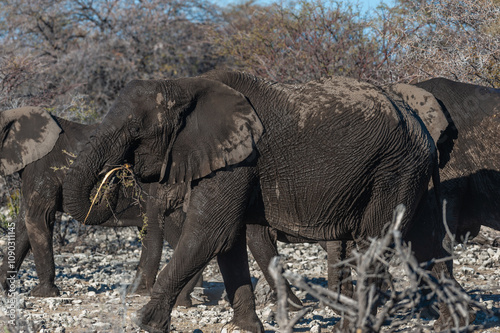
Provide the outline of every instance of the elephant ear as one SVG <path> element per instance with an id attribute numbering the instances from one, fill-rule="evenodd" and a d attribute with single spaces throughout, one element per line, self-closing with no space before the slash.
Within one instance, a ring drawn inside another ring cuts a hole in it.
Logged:
<path id="1" fill-rule="evenodd" d="M 255 144 L 260 138 L 264 130 L 262 123 L 247 98 L 239 92 L 220 82 L 202 78 L 185 79 L 186 89 L 191 91 L 194 97 L 190 106 L 181 117 L 183 124 L 174 139 L 169 155 L 162 168 L 160 178 L 162 182 L 167 181 L 171 184 L 186 182 L 204 177 L 219 169 L 242 162 L 250 156 L 256 149 Z"/>
<path id="2" fill-rule="evenodd" d="M 448 134 L 453 126 L 452 122 L 447 117 L 441 105 L 436 98 L 432 94 L 425 90 L 416 86 L 407 84 L 394 84 L 386 87 L 386 90 L 399 96 L 417 113 L 426 127 L 438 148 L 439 156 L 439 163 L 442 168 L 447 161 L 449 153 L 444 152 L 445 147 L 453 147 L 453 137 Z"/>
<path id="3" fill-rule="evenodd" d="M 22 107 L 24 108 L 13 109 L 0 112 L 0 164 L 0 175 L 9 175 L 22 169 L 27 165 L 41 158 L 51 151 L 55 144 L 62 130 L 58 124 L 50 114 L 42 108 L 36 107 Z"/>

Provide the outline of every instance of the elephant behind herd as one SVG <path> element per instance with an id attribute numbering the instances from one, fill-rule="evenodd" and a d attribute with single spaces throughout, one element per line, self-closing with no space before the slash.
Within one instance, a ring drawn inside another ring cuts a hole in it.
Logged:
<path id="1" fill-rule="evenodd" d="M 241 226 L 250 222 L 246 237 L 250 248 L 263 267 L 276 250 L 276 239 L 307 240 L 360 239 L 379 234 L 397 204 L 404 202 L 410 208 L 406 224 L 411 234 L 425 237 L 425 230 L 419 230 L 418 204 L 421 196 L 433 206 L 434 195 L 424 196 L 432 173 L 433 146 L 436 141 L 439 154 L 442 198 L 448 200 L 446 219 L 458 238 L 469 232 L 475 237 L 481 224 L 499 229 L 500 207 L 496 198 L 500 197 L 500 150 L 496 142 L 500 142 L 500 91 L 439 79 L 430 80 L 413 86 L 397 85 L 381 90 L 370 85 L 346 79 L 323 80 L 298 87 L 283 87 L 249 76 L 235 73 L 213 72 L 201 78 L 161 81 L 137 82 L 126 87 L 101 125 L 87 127 L 50 116 L 39 109 L 4 111 L 0 117 L 4 139 L 0 156 L 3 175 L 19 171 L 23 182 L 21 215 L 16 225 L 16 269 L 32 247 L 40 283 L 31 293 L 41 296 L 57 295 L 51 239 L 54 213 L 62 210 L 63 194 L 66 210 L 80 220 L 87 211 L 89 194 L 99 173 L 109 165 L 132 163 L 136 174 L 146 182 L 161 182 L 144 186 L 149 195 L 146 210 L 150 223 L 146 237 L 150 251 L 143 251 L 137 278 L 150 290 L 159 266 L 163 238 L 181 247 L 170 264 L 162 270 L 151 301 L 140 312 L 141 327 L 154 331 L 168 326 L 169 313 L 181 288 L 213 257 L 217 255 L 230 300 L 235 309 L 233 323 L 253 331 L 261 331 L 261 323 L 255 315 L 246 260 L 245 239 L 240 236 Z M 122 222 L 116 222 L 105 208 L 94 209 L 89 219 L 96 224 L 142 226 L 139 209 L 122 195 L 115 200 Z M 64 151 L 76 152 L 77 158 L 64 184 L 65 170 L 53 171 L 50 167 L 67 160 Z M 200 224 L 215 237 L 202 245 L 209 248 L 197 248 L 190 239 L 200 239 Z M 13 155 L 9 144 L 26 142 L 38 148 L 16 150 L 27 152 L 28 157 Z M 420 261 L 447 254 L 442 249 L 433 249 L 430 254 L 422 250 Z M 329 269 L 329 285 L 336 286 L 341 278 Z M 329 263 L 339 260 L 339 251 L 329 252 Z M 394 183 L 402 190 L 387 198 L 387 188 L 395 189 Z M 6 287 L 6 256 L 0 278 Z M 106 156 L 109 160 L 93 166 L 96 156 Z M 428 248 L 428 240 L 411 239 L 423 248 Z M 426 92 L 430 92 L 440 104 L 426 103 L 433 100 Z M 94 129 L 92 145 L 85 145 Z M 188 255 L 195 248 L 204 255 Z M 189 303 L 189 292 L 179 297 Z M 234 261 L 242 273 L 234 274 Z M 81 177 L 93 180 L 86 185 Z M 31 139 L 26 133 L 41 135 Z M 363 228 L 353 228 L 361 220 Z M 112 152 L 105 150 L 117 143 Z M 289 291 L 297 304 L 301 302 Z"/>

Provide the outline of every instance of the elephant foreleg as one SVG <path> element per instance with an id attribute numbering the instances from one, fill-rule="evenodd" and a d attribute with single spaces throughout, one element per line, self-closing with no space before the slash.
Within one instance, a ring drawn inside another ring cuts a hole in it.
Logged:
<path id="1" fill-rule="evenodd" d="M 263 332 L 263 327 L 255 312 L 255 307 L 248 265 L 245 236 L 244 214 L 248 204 L 248 199 L 253 189 L 248 174 L 250 168 L 239 168 L 231 172 L 219 172 L 215 177 L 202 180 L 192 191 L 185 221 L 180 239 L 169 264 L 162 269 L 153 288 L 151 300 L 139 312 L 138 320 L 141 328 L 151 331 L 166 331 L 170 324 L 170 314 L 176 299 L 182 289 L 188 282 L 192 278 L 205 267 L 213 257 L 218 256 L 226 287 L 229 298 L 233 305 L 235 313 L 233 323 L 241 328 L 254 332 Z"/>
<path id="2" fill-rule="evenodd" d="M 152 221 L 153 227 L 147 226 L 146 230 L 141 229 L 145 234 L 143 239 L 140 259 L 139 264 L 134 281 L 127 292 L 134 292 L 143 295 L 149 295 L 151 292 L 156 279 L 160 264 L 163 245 L 162 231 L 156 230 L 158 222 L 148 219 L 148 221 Z"/>
<path id="3" fill-rule="evenodd" d="M 185 213 L 179 208 L 173 212 L 165 217 L 164 230 L 164 237 L 171 246 L 175 249 L 177 246 L 182 230 L 181 226 L 183 225 L 185 218 Z M 195 287 L 203 287 L 203 269 L 195 275 L 186 285 L 181 292 L 177 298 L 175 306 L 191 307 L 192 305 L 191 293 L 193 292 Z"/>
<path id="4" fill-rule="evenodd" d="M 138 293 L 145 294 L 149 294 L 152 290 L 159 269 L 163 247 L 163 239 L 164 231 L 163 229 L 167 222 L 165 220 L 165 212 L 166 208 L 163 199 L 159 192 L 160 186 L 157 184 L 150 186 L 149 191 L 150 198 L 147 203 L 146 212 L 146 217 L 141 224 L 141 232 L 143 232 L 143 238 L 141 255 L 139 265 L 133 287 L 137 286 Z"/>
<path id="5" fill-rule="evenodd" d="M 17 277 L 17 273 L 30 249 L 30 244 L 25 222 L 25 211 L 23 202 L 21 201 L 20 211 L 14 226 L 15 230 L 13 235 L 9 230 L 7 237 L 7 247 L 3 259 L 2 266 L 0 270 L 0 277 L 1 287 L 5 290 L 9 290 L 10 288 L 8 281 L 12 281 Z M 15 254 L 12 256 L 12 251 Z"/>
<path id="6" fill-rule="evenodd" d="M 43 212 L 42 221 L 40 221 L 41 217 L 29 211 L 26 214 L 26 225 L 35 263 L 37 275 L 39 279 L 39 283 L 31 292 L 31 296 L 42 297 L 54 297 L 60 294 L 59 290 L 55 285 L 55 268 L 52 237 L 55 218 L 55 208 L 50 208 Z"/>
<path id="7" fill-rule="evenodd" d="M 156 277 L 156 273 L 152 282 L 148 283 L 148 278 L 152 274 L 148 274 L 145 268 L 147 266 L 146 263 L 148 261 L 149 247 L 145 244 L 145 240 L 143 240 L 140 257 L 139 264 L 136 271 L 136 275 L 132 283 L 127 288 L 127 293 L 134 293 L 142 295 L 149 295 L 151 291 L 154 280 Z M 139 234 L 142 232 L 142 227 L 138 227 Z"/>

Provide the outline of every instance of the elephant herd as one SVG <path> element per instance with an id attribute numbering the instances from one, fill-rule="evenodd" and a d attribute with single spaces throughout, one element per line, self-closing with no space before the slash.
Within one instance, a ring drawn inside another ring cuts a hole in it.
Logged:
<path id="1" fill-rule="evenodd" d="M 28 107 L 0 112 L 2 143 L 0 150 L 0 176 L 18 172 L 22 181 L 20 212 L 15 227 L 15 269 L 11 268 L 5 254 L 0 272 L 0 284 L 7 291 L 9 272 L 18 270 L 30 249 L 33 253 L 39 282 L 30 294 L 42 297 L 57 295 L 52 237 L 56 211 L 65 212 L 86 224 L 112 227 L 143 226 L 143 215 L 148 222 L 135 283 L 139 292 L 152 294 L 150 300 L 137 314 L 137 325 L 150 332 L 165 332 L 170 328 L 170 314 L 175 304 L 190 305 L 189 294 L 209 260 L 217 258 L 229 300 L 234 310 L 232 325 L 253 332 L 264 332 L 256 311 L 248 264 L 247 244 L 270 284 L 267 271 L 269 260 L 277 254 L 276 241 L 297 242 L 319 242 L 327 251 L 330 264 L 347 255 L 339 249 L 356 245 L 362 251 L 370 237 L 381 237 L 397 205 L 404 204 L 406 211 L 400 226 L 405 241 L 411 242 L 416 259 L 421 262 L 450 256 L 450 240 L 443 227 L 441 203 L 446 198 L 446 222 L 457 240 L 478 235 L 480 225 L 500 229 L 500 90 L 438 78 L 411 85 L 397 84 L 380 87 L 345 77 L 333 77 L 295 86 L 283 85 L 239 72 L 212 71 L 198 77 L 169 80 L 135 80 L 126 85 L 100 124 L 82 125 L 56 117 L 37 107 Z M 130 190 L 116 181 L 110 186 L 105 200 L 92 204 L 91 199 L 104 173 L 125 163 L 129 165 L 145 194 L 141 205 L 134 204 Z M 172 257 L 157 275 L 164 239 L 176 248 Z M 430 268 L 436 276 L 453 277 L 450 262 L 438 261 Z M 329 264 L 329 287 L 340 283 L 340 273 Z M 437 327 L 450 325 L 449 316 L 441 307 Z M 291 306 L 301 306 L 300 301 L 288 287 Z"/>

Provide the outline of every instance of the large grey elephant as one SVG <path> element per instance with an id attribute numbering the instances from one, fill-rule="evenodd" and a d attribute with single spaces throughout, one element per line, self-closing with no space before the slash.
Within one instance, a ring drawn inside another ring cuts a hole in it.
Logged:
<path id="1" fill-rule="evenodd" d="M 456 130 L 443 108 L 430 92 L 416 86 L 407 84 L 393 84 L 382 88 L 386 93 L 401 99 L 416 113 L 429 132 L 438 149 L 440 163 L 444 164 L 448 161 Z M 353 241 L 332 241 L 330 242 L 320 242 L 321 247 L 328 253 L 328 285 L 329 289 L 340 292 L 349 297 L 353 296 L 353 287 L 350 269 L 339 264 L 346 260 L 357 247 Z M 259 264 L 267 279 L 272 285 L 272 280 L 267 269 L 270 259 L 278 254 L 276 240 L 289 243 L 306 242 L 312 242 L 308 239 L 291 238 L 272 228 L 261 225 L 247 225 L 247 236 L 248 244 L 253 254 L 262 258 Z M 436 208 L 427 206 L 417 213 L 417 220 L 421 221 L 429 217 L 428 211 Z M 435 195 L 429 195 L 426 200 L 429 200 L 428 204 L 435 206 Z"/>
<path id="2" fill-rule="evenodd" d="M 440 173 L 442 183 L 441 188 L 442 198 L 447 200 L 446 216 L 448 224 L 457 241 L 461 241 L 468 233 L 470 238 L 477 236 L 481 225 L 500 230 L 500 96 L 500 90 L 477 85 L 462 83 L 443 78 L 436 78 L 415 84 L 419 87 L 433 94 L 440 103 L 454 130 L 448 134 L 452 137 L 453 146 L 447 149 L 451 151 L 448 158 L 441 163 L 442 169 Z"/>
<path id="3" fill-rule="evenodd" d="M 472 84 L 463 83 L 443 78 L 435 78 L 411 85 L 397 84 L 385 87 L 385 89 L 400 96 L 420 115 L 425 125 L 431 133 L 438 147 L 440 158 L 441 198 L 447 201 L 446 210 L 446 221 L 455 241 L 462 241 L 466 237 L 472 238 L 478 235 L 481 225 L 500 230 L 500 157 L 500 90 Z M 338 269 L 329 274 L 329 285 L 340 290 L 347 295 L 352 294 L 352 283 L 350 283 L 350 269 Z M 330 270 L 335 263 L 345 260 L 355 246 L 352 242 L 332 243 L 328 255 Z M 436 122 L 425 116 L 428 108 L 437 109 L 433 104 L 434 97 L 440 106 L 439 111 L 446 120 L 447 124 L 443 125 L 442 119 Z M 432 199 L 426 202 L 427 210 L 436 204 Z M 433 96 L 422 94 L 422 89 Z"/>
<path id="4" fill-rule="evenodd" d="M 414 112 L 400 98 L 392 97 L 372 85 L 341 77 L 318 81 L 290 88 L 238 72 L 213 71 L 201 77 L 166 80 L 133 81 L 124 88 L 98 130 L 69 169 L 63 190 L 65 208 L 77 219 L 85 218 L 90 207 L 89 194 L 96 185 L 101 173 L 126 162 L 132 164 L 134 172 L 142 181 L 170 184 L 187 183 L 190 190 L 183 199 L 188 207 L 182 232 L 171 262 L 162 269 L 154 286 L 151 300 L 138 312 L 138 324 L 150 332 L 169 331 L 171 310 L 182 287 L 213 258 L 217 257 L 229 299 L 234 309 L 233 325 L 254 332 L 263 332 L 262 324 L 256 315 L 246 252 L 245 225 L 253 221 L 259 221 L 289 236 L 319 241 L 350 239 L 362 240 L 372 236 L 380 236 L 398 204 L 404 204 L 407 212 L 401 224 L 401 232 L 410 238 L 415 235 L 427 237 L 412 241 L 423 243 L 415 248 L 434 248 L 433 256 L 439 257 L 447 254 L 440 244 L 444 236 L 439 225 L 421 227 L 412 223 L 422 197 L 426 193 L 429 180 L 437 169 L 436 149 L 433 140 Z M 100 211 L 90 214 L 88 223 L 98 224 L 104 221 Z M 450 275 L 449 267 L 441 262 L 433 266 L 433 271 Z M 430 259 L 427 253 L 419 252 L 418 260 Z"/>
<path id="5" fill-rule="evenodd" d="M 0 149 L 0 175 L 8 175 L 18 171 L 22 181 L 19 217 L 12 225 L 15 237 L 14 259 L 5 250 L 0 273 L 1 288 L 8 291 L 8 278 L 17 272 L 29 250 L 33 251 L 39 284 L 31 291 L 31 295 L 39 297 L 59 296 L 59 290 L 55 284 L 55 269 L 52 242 L 55 213 L 62 210 L 62 185 L 66 171 L 84 144 L 99 124 L 84 125 L 53 116 L 42 108 L 36 107 L 24 107 L 0 112 L 0 130 L 2 131 L 3 143 Z M 119 203 L 108 220 L 100 226 L 113 227 L 135 226 L 143 228 L 144 213 L 149 221 L 137 273 L 131 288 L 134 292 L 148 293 L 152 288 L 159 268 L 164 239 L 175 248 L 180 235 L 185 215 L 182 201 L 177 198 L 184 198 L 186 186 L 181 185 L 163 186 L 158 190 L 158 184 L 141 184 L 144 199 L 142 211 L 139 205 L 133 204 L 135 188 L 121 188 Z M 201 273 L 183 289 L 177 300 L 177 305 L 191 306 L 190 294 L 195 286 L 201 286 Z M 289 296 L 295 304 L 301 303 L 288 286 Z"/>

